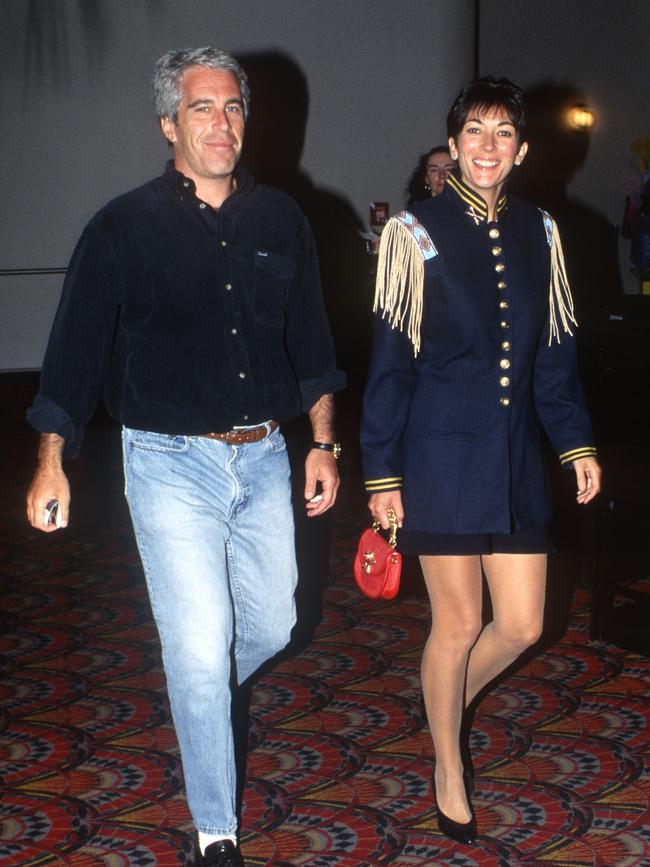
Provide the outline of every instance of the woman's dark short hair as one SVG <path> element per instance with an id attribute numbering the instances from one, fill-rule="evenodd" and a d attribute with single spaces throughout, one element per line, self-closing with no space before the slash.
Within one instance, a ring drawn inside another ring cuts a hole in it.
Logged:
<path id="1" fill-rule="evenodd" d="M 522 135 L 525 125 L 525 116 L 523 102 L 523 91 L 506 78 L 498 78 L 487 76 L 473 81 L 465 85 L 456 99 L 447 117 L 447 129 L 449 137 L 456 139 L 472 110 L 477 110 L 481 113 L 490 113 L 495 110 L 501 108 L 506 111 L 516 129 L 518 136 Z"/>
<path id="2" fill-rule="evenodd" d="M 421 156 L 420 161 L 420 167 L 426 171 L 426 165 L 430 157 L 436 154 L 441 153 L 450 154 L 449 147 L 446 145 L 434 146 L 430 151 L 429 151 Z"/>

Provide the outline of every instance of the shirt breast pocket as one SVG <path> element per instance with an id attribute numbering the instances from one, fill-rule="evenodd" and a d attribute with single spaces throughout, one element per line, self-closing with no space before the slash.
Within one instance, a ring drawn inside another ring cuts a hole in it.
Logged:
<path id="1" fill-rule="evenodd" d="M 283 256 L 262 250 L 256 250 L 254 254 L 254 310 L 255 316 L 260 322 L 276 326 L 284 325 L 285 315 L 285 309 L 290 284 L 295 271 L 295 263 Z"/>

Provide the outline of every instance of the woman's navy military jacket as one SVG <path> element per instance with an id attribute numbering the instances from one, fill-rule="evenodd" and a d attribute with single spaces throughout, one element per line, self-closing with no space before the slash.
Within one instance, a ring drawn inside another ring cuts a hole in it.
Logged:
<path id="1" fill-rule="evenodd" d="M 549 521 L 550 499 L 542 452 L 543 430 L 563 463 L 569 467 L 574 459 L 595 454 L 591 425 L 578 372 L 574 337 L 560 328 L 560 341 L 549 342 L 549 292 L 551 249 L 543 212 L 521 199 L 503 196 L 498 202 L 498 221 L 488 223 L 486 202 L 454 176 L 442 194 L 417 205 L 414 213 L 429 235 L 437 252 L 425 261 L 421 346 L 416 358 L 410 338 L 378 312 L 364 400 L 361 439 L 367 492 L 402 489 L 406 530 L 433 533 L 507 533 Z"/>

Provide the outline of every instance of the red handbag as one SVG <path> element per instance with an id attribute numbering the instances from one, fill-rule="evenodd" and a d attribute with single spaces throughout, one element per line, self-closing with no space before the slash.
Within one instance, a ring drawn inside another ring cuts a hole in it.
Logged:
<path id="1" fill-rule="evenodd" d="M 372 527 L 362 533 L 354 560 L 354 576 L 357 584 L 363 593 L 371 599 L 391 599 L 395 597 L 399 589 L 402 560 L 402 555 L 396 550 L 397 532 L 397 519 L 392 509 L 389 513 L 390 526 L 390 536 L 387 542 L 380 533 L 380 524 L 373 520 Z"/>

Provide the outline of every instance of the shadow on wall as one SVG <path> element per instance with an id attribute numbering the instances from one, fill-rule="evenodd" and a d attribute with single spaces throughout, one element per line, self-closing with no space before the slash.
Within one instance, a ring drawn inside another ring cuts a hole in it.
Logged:
<path id="1" fill-rule="evenodd" d="M 529 150 L 525 161 L 512 177 L 511 190 L 548 211 L 556 219 L 562 239 L 567 269 L 573 292 L 578 322 L 586 324 L 602 320 L 621 295 L 617 248 L 617 227 L 611 225 L 602 213 L 568 195 L 568 186 L 587 158 L 591 134 L 569 128 L 566 118 L 568 108 L 585 102 L 584 94 L 575 86 L 566 82 L 560 83 L 548 80 L 527 89 L 525 97 L 527 124 L 525 136 L 529 143 Z"/>
<path id="2" fill-rule="evenodd" d="M 319 255 L 324 294 L 336 346 L 338 363 L 353 378 L 363 375 L 368 353 L 371 325 L 369 279 L 371 260 L 357 231 L 365 228 L 350 202 L 337 193 L 317 186 L 300 166 L 305 136 L 309 106 L 308 86 L 304 73 L 292 58 L 279 51 L 237 56 L 249 76 L 252 95 L 252 110 L 247 126 L 243 162 L 257 180 L 277 187 L 288 193 L 296 200 L 311 224 Z"/>
<path id="3" fill-rule="evenodd" d="M 113 8 L 104 0 L 24 0 L 23 8 L 25 37 L 23 51 L 23 92 L 28 93 L 31 87 L 49 85 L 59 92 L 65 92 L 71 88 L 75 71 L 75 52 L 80 53 L 83 59 L 83 70 L 90 78 L 104 67 L 110 41 L 115 39 L 115 29 L 120 23 L 120 11 Z M 165 5 L 158 0 L 142 0 L 148 26 L 162 21 L 166 14 Z"/>
<path id="4" fill-rule="evenodd" d="M 371 320 L 368 271 L 371 258 L 357 232 L 364 227 L 348 200 L 336 193 L 319 187 L 300 167 L 310 103 L 306 78 L 294 60 L 278 51 L 237 56 L 250 78 L 252 109 L 247 125 L 242 163 L 258 181 L 280 188 L 295 199 L 309 220 L 318 249 L 325 300 L 335 341 L 338 366 L 346 370 L 352 382 L 362 377 L 368 354 Z M 304 461 L 311 442 L 311 428 L 305 416 L 283 427 L 291 464 L 299 582 L 296 597 L 298 619 L 288 654 L 308 644 L 321 618 L 323 590 L 328 580 L 331 514 L 310 520 L 306 517 L 304 494 Z"/>

